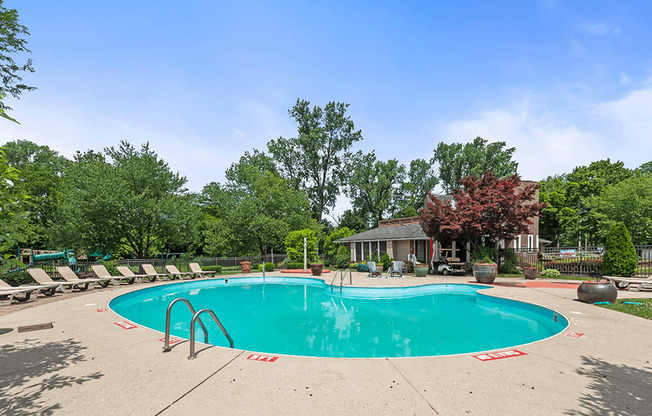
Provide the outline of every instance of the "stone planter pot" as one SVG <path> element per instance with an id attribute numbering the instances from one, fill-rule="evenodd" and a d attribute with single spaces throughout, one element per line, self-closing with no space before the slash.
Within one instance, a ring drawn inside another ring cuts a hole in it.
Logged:
<path id="1" fill-rule="evenodd" d="M 474 276 L 477 282 L 482 283 L 488 284 L 493 283 L 496 277 L 498 272 L 497 268 L 497 264 L 493 263 L 475 263 L 472 267 Z"/>
<path id="2" fill-rule="evenodd" d="M 586 303 L 606 302 L 614 303 L 617 298 L 617 291 L 614 285 L 608 282 L 599 282 L 588 281 L 581 283 L 577 290 L 577 295 L 579 300 Z"/>
<path id="3" fill-rule="evenodd" d="M 524 267 L 523 270 L 524 275 L 525 279 L 531 280 L 535 280 L 537 278 L 538 274 L 538 269 L 535 267 Z"/>
<path id="4" fill-rule="evenodd" d="M 323 268 L 323 264 L 311 264 L 310 267 L 311 271 L 313 276 L 321 276 Z"/>
<path id="5" fill-rule="evenodd" d="M 416 265 L 418 266 L 414 266 L 414 271 L 416 275 L 416 277 L 423 277 L 427 276 L 427 275 L 429 268 L 430 267 L 426 266 Z"/>
<path id="6" fill-rule="evenodd" d="M 242 261 L 241 263 L 241 267 L 242 273 L 249 273 L 251 269 L 252 263 L 249 261 Z"/>

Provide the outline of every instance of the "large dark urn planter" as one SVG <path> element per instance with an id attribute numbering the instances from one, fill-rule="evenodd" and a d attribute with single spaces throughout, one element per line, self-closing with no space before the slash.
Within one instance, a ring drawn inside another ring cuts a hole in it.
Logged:
<path id="1" fill-rule="evenodd" d="M 538 269 L 535 267 L 524 267 L 523 270 L 523 274 L 524 272 L 525 279 L 531 280 L 535 280 L 537 278 L 538 274 Z"/>
<path id="2" fill-rule="evenodd" d="M 311 271 L 313 276 L 321 276 L 323 268 L 323 264 L 312 264 L 310 265 Z"/>
<path id="3" fill-rule="evenodd" d="M 613 303 L 617 298 L 617 291 L 614 285 L 608 282 L 596 282 L 589 281 L 581 283 L 577 290 L 577 295 L 579 300 L 586 303 L 605 302 Z"/>
<path id="4" fill-rule="evenodd" d="M 472 266 L 474 276 L 477 282 L 482 283 L 488 284 L 493 283 L 497 275 L 497 264 L 493 263 L 477 263 Z"/>

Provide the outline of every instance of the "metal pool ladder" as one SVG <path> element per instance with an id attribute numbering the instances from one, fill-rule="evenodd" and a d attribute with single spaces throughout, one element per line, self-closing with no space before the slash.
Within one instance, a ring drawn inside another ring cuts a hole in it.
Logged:
<path id="1" fill-rule="evenodd" d="M 352 273 L 350 269 L 347 269 L 343 271 L 342 270 L 338 270 L 334 275 L 330 285 L 331 287 L 331 294 L 333 291 L 333 284 L 338 275 L 340 276 L 340 283 L 339 285 L 340 289 L 340 293 L 342 293 L 343 282 L 345 278 L 347 273 L 349 274 L 350 282 L 349 284 L 352 285 Z"/>
<path id="2" fill-rule="evenodd" d="M 208 331 L 199 316 L 204 313 L 208 313 L 210 315 L 221 330 L 229 342 L 230 348 L 234 349 L 234 344 L 230 335 L 214 312 L 210 309 L 206 308 L 196 312 L 189 300 L 185 298 L 177 298 L 170 303 L 166 312 L 166 318 L 165 335 L 163 352 L 167 352 L 172 351 L 169 344 L 170 334 L 170 322 L 171 310 L 174 304 L 178 302 L 184 302 L 193 315 L 191 322 L 190 333 L 190 354 L 188 359 L 192 359 L 196 358 L 195 347 L 195 332 L 194 330 L 196 321 L 198 321 L 204 332 L 205 336 L 205 343 L 208 343 Z"/>

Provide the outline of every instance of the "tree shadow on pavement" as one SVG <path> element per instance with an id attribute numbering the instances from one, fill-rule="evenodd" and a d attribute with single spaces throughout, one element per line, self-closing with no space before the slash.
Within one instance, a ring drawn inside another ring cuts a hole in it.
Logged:
<path id="1" fill-rule="evenodd" d="M 620 364 L 612 364 L 599 359 L 583 356 L 582 361 L 582 366 L 576 369 L 576 373 L 589 379 L 586 390 L 579 400 L 579 405 L 577 409 L 565 411 L 566 415 L 596 416 L 601 415 L 649 415 L 652 398 L 652 367 L 644 367 L 638 368 Z"/>
<path id="2" fill-rule="evenodd" d="M 44 392 L 82 384 L 88 381 L 99 379 L 103 375 L 98 372 L 80 377 L 64 375 L 59 373 L 70 366 L 86 360 L 81 351 L 85 349 L 80 342 L 70 339 L 57 342 L 41 342 L 35 339 L 29 339 L 12 344 L 0 345 L 0 413 L 14 416 L 33 415 L 49 415 L 60 412 L 62 406 L 57 402 L 46 401 L 43 396 Z M 66 389 L 59 392 L 62 396 L 70 393 Z"/>

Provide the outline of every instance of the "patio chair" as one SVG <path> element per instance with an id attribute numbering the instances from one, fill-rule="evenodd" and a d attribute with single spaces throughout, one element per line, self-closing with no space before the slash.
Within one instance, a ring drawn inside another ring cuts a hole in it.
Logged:
<path id="1" fill-rule="evenodd" d="M 173 281 L 175 277 L 170 275 L 169 273 L 158 273 L 153 265 L 149 264 L 141 264 L 141 266 L 143 270 L 147 275 L 151 275 L 156 276 L 156 279 L 160 280 L 164 280 L 161 278 L 167 278 Z"/>
<path id="2" fill-rule="evenodd" d="M 190 276 L 191 279 L 195 279 L 197 275 L 193 272 L 180 272 L 176 266 L 172 265 L 166 265 L 165 267 L 169 274 L 169 275 L 174 277 L 175 278 L 183 279 L 185 275 L 186 276 Z"/>
<path id="3" fill-rule="evenodd" d="M 41 285 L 45 286 L 47 285 L 51 286 L 56 285 L 56 288 L 61 290 L 64 293 L 69 293 L 76 288 L 81 291 L 85 291 L 91 286 L 91 282 L 86 282 L 80 283 L 76 282 L 54 281 L 50 277 L 43 269 L 39 268 L 28 268 L 27 270 L 31 277 L 37 282 Z"/>
<path id="4" fill-rule="evenodd" d="M 92 284 L 98 283 L 103 287 L 107 287 L 111 283 L 111 279 L 102 279 L 96 278 L 80 279 L 79 277 L 73 270 L 66 266 L 57 267 L 57 271 L 66 282 L 76 283 L 83 284 L 87 283 Z"/>
<path id="5" fill-rule="evenodd" d="M 190 268 L 193 273 L 199 277 L 203 277 L 205 275 L 210 277 L 212 274 L 213 276 L 217 273 L 214 271 L 203 271 L 198 263 L 189 263 Z"/>
<path id="6" fill-rule="evenodd" d="M 127 266 L 116 266 L 116 269 L 126 278 L 135 278 L 136 282 L 140 283 L 144 280 L 148 280 L 149 282 L 153 282 L 157 280 L 157 274 L 136 274 Z"/>
<path id="7" fill-rule="evenodd" d="M 376 263 L 368 260 L 367 264 L 369 269 L 369 273 L 367 277 L 382 277 L 382 274 L 380 270 L 376 267 Z"/>
<path id="8" fill-rule="evenodd" d="M 393 261 L 391 266 L 390 269 L 390 277 L 395 277 L 395 276 L 404 278 L 403 273 L 403 261 Z"/>
<path id="9" fill-rule="evenodd" d="M 14 287 L 10 285 L 4 281 L 0 279 L 0 291 L 9 291 L 13 290 L 22 289 L 37 290 L 46 296 L 54 296 L 55 292 L 59 285 L 55 281 L 55 284 L 39 285 L 41 284 L 30 284 L 22 285 L 19 287 Z"/>
<path id="10" fill-rule="evenodd" d="M 602 276 L 602 278 L 607 280 L 613 284 L 618 288 L 622 289 L 627 288 L 630 290 L 639 290 L 649 285 L 652 289 L 652 276 L 645 278 L 621 277 L 606 276 Z M 630 287 L 630 285 L 634 285 L 634 287 Z"/>
<path id="11" fill-rule="evenodd" d="M 32 292 L 38 290 L 34 288 L 22 287 L 13 287 L 1 280 L 0 280 L 3 284 L 1 285 L 0 292 L 0 306 L 10 306 L 14 299 L 20 302 L 25 302 L 29 300 L 31 296 Z M 21 296 L 15 296 L 17 295 L 23 295 Z"/>
<path id="12" fill-rule="evenodd" d="M 137 280 L 134 278 L 122 276 L 115 276 L 111 275 L 104 265 L 100 264 L 92 264 L 91 268 L 98 279 L 106 280 L 110 280 L 114 285 L 119 285 L 121 281 L 125 281 L 129 284 L 132 284 Z"/>

